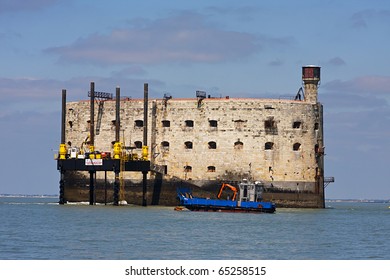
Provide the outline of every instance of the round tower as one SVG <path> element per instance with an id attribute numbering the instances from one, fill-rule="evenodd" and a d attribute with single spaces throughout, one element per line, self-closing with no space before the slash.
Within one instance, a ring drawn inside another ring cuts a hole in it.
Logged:
<path id="1" fill-rule="evenodd" d="M 318 85 L 319 87 L 320 79 L 320 67 L 318 66 L 309 65 L 307 66 L 303 66 L 302 69 L 302 78 L 304 85 L 304 100 L 308 102 L 315 103 L 317 103 Z"/>

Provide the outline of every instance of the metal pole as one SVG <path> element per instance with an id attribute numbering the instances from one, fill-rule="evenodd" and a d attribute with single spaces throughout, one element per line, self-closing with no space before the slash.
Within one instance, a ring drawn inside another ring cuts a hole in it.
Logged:
<path id="1" fill-rule="evenodd" d="M 94 173 L 96 172 L 92 171 L 89 171 L 90 177 L 89 199 L 89 205 L 94 205 L 95 196 L 94 191 Z"/>
<path id="2" fill-rule="evenodd" d="M 145 146 L 149 145 L 146 143 L 148 142 L 147 139 L 148 119 L 148 85 L 146 82 L 144 85 L 144 117 L 143 134 L 143 145 Z"/>
<path id="3" fill-rule="evenodd" d="M 115 129 L 115 141 L 118 142 L 120 141 L 120 89 L 118 86 L 116 89 L 116 112 Z"/>
<path id="4" fill-rule="evenodd" d="M 65 144 L 66 139 L 65 138 L 65 132 L 66 126 L 65 128 L 66 118 L 66 89 L 63 89 L 62 92 L 62 113 L 61 130 L 61 144 Z"/>
<path id="5" fill-rule="evenodd" d="M 90 146 L 94 147 L 94 104 L 95 90 L 95 86 L 94 82 L 91 82 L 90 87 Z"/>
<path id="6" fill-rule="evenodd" d="M 143 145 L 146 146 L 147 146 L 147 140 L 148 120 L 148 84 L 146 83 L 144 83 L 144 116 L 143 135 Z M 146 200 L 147 192 L 147 172 L 143 172 L 143 195 L 142 206 L 147 206 L 147 198 Z"/>
<path id="7" fill-rule="evenodd" d="M 64 88 L 62 91 L 62 109 L 61 128 L 61 144 L 65 144 L 66 139 L 65 138 L 65 132 L 66 126 L 65 128 L 66 118 L 66 91 Z M 64 194 L 65 186 L 65 171 L 60 166 L 60 170 L 59 195 L 59 204 L 62 205 L 66 203 L 65 200 Z"/>

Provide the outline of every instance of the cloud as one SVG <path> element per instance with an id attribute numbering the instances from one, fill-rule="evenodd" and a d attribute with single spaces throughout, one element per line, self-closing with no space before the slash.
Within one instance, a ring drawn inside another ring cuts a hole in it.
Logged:
<path id="1" fill-rule="evenodd" d="M 282 66 L 284 63 L 284 61 L 280 59 L 276 59 L 274 60 L 269 62 L 268 65 L 271 66 Z"/>
<path id="2" fill-rule="evenodd" d="M 390 76 L 361 76 L 363 77 L 358 77 L 354 79 L 346 81 L 336 80 L 331 81 L 323 85 L 322 87 L 330 91 L 348 92 L 363 94 L 390 94 Z"/>
<path id="3" fill-rule="evenodd" d="M 0 0 L 0 14 L 8 12 L 15 12 L 28 11 L 39 10 L 55 4 L 60 1 L 58 0 L 31 0 L 25 1 L 27 0 Z"/>
<path id="4" fill-rule="evenodd" d="M 346 65 L 345 61 L 341 58 L 339 57 L 335 57 L 331 59 L 328 62 L 328 64 L 335 66 L 339 66 Z"/>
<path id="5" fill-rule="evenodd" d="M 113 29 L 109 34 L 92 34 L 85 38 L 80 38 L 71 45 L 48 48 L 45 53 L 59 55 L 61 60 L 76 63 L 87 63 L 103 65 L 122 64 L 155 64 L 171 62 L 182 63 L 213 63 L 246 58 L 257 53 L 267 47 L 284 46 L 291 44 L 291 38 L 276 38 L 263 35 L 261 36 L 243 32 L 223 30 L 208 22 L 207 17 L 196 13 L 184 12 L 172 17 L 159 19 L 153 21 L 139 20 L 130 27 Z"/>
<path id="6" fill-rule="evenodd" d="M 368 26 L 370 21 L 377 19 L 386 20 L 390 20 L 390 10 L 380 10 L 366 9 L 368 10 L 363 10 L 355 13 L 351 16 L 350 20 L 353 28 L 360 29 L 369 27 Z"/>

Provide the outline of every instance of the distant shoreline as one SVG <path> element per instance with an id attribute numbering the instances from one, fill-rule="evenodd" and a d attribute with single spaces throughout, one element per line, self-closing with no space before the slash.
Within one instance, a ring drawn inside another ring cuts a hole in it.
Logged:
<path id="1" fill-rule="evenodd" d="M 22 197 L 31 198 L 56 198 L 59 196 L 57 195 L 51 195 L 43 194 L 45 195 L 37 194 L 30 195 L 22 194 L 0 194 L 0 198 L 8 197 L 12 197 L 17 198 L 17 197 L 24 198 Z"/>

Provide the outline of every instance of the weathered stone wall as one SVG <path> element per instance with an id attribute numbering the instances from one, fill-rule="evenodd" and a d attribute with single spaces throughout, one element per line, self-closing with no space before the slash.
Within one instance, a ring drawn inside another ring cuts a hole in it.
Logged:
<path id="1" fill-rule="evenodd" d="M 322 146 L 322 117 L 319 103 L 278 99 L 205 98 L 200 104 L 194 99 L 149 100 L 148 131 L 150 158 L 153 163 L 166 166 L 166 174 L 164 180 L 178 179 L 189 180 L 194 184 L 200 186 L 206 185 L 215 180 L 238 180 L 249 176 L 255 180 L 265 182 L 267 186 L 292 190 L 319 193 L 316 189 L 316 177 L 318 173 L 318 159 Z M 128 146 L 139 147 L 143 139 L 143 100 L 127 100 L 121 100 L 121 140 Z M 67 102 L 66 141 L 72 146 L 80 147 L 89 133 L 89 101 Z M 112 152 L 112 144 L 115 139 L 115 101 L 104 101 L 99 119 L 98 101 L 95 108 L 95 150 Z M 142 178 L 141 173 L 127 173 L 124 177 L 138 180 Z M 141 148 L 136 148 L 132 151 L 141 155 Z M 112 181 L 114 174 L 108 172 L 107 177 Z M 102 178 L 102 172 L 97 173 L 98 178 Z"/>

